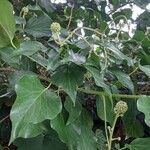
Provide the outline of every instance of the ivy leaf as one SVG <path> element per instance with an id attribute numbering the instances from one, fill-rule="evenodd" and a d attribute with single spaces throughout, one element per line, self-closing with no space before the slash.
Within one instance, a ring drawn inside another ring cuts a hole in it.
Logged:
<path id="1" fill-rule="evenodd" d="M 29 123 L 23 123 L 23 126 L 20 126 L 21 127 L 17 128 L 19 126 L 16 126 L 16 128 L 15 129 L 14 123 L 12 120 L 12 128 L 11 137 L 9 143 L 10 145 L 16 138 L 20 137 L 24 138 L 28 138 L 35 137 L 41 134 L 45 131 L 47 131 L 47 129 L 46 129 L 44 124 L 42 123 L 37 124 Z"/>
<path id="2" fill-rule="evenodd" d="M 121 19 L 117 19 L 115 21 L 115 18 L 118 18 L 116 17 L 123 15 L 121 16 L 126 16 L 127 19 L 131 18 L 132 14 L 132 10 L 130 8 L 126 8 L 126 9 L 121 10 L 114 13 L 112 16 L 115 22 L 115 23 L 119 23 L 119 20 Z"/>
<path id="3" fill-rule="evenodd" d="M 88 129 L 84 127 L 82 127 L 81 130 L 80 139 L 78 144 L 78 148 L 76 149 L 81 150 L 96 150 L 97 149 L 96 138 L 91 130 Z"/>
<path id="4" fill-rule="evenodd" d="M 69 51 L 69 56 L 68 61 L 71 61 L 77 64 L 78 65 L 84 64 L 86 62 L 86 58 L 83 56 L 77 53 L 72 52 L 74 51 Z"/>
<path id="5" fill-rule="evenodd" d="M 129 137 L 133 137 L 137 138 L 138 137 L 142 137 L 144 134 L 144 130 L 142 124 L 137 120 L 135 119 L 137 118 L 133 118 L 131 121 L 131 116 L 128 120 L 128 122 L 125 122 L 125 127 L 126 133 Z"/>
<path id="6" fill-rule="evenodd" d="M 67 146 L 71 149 L 77 144 L 76 142 L 78 139 L 78 135 L 74 128 L 78 129 L 76 128 L 78 127 L 71 125 L 73 124 L 71 124 L 67 126 L 66 126 L 63 115 L 61 112 L 55 119 L 51 120 L 51 125 L 52 129 L 54 129 L 58 134 L 61 141 L 67 144 Z"/>
<path id="7" fill-rule="evenodd" d="M 69 117 L 67 121 L 67 125 L 68 125 L 73 122 L 80 116 L 82 109 L 82 107 L 81 105 L 77 100 L 74 107 L 74 103 L 73 105 L 72 101 L 69 100 L 71 99 L 67 98 L 64 104 L 65 109 L 69 112 Z"/>
<path id="8" fill-rule="evenodd" d="M 37 41 L 24 41 L 24 42 L 20 44 L 20 48 L 14 52 L 14 55 L 21 55 L 22 54 L 23 55 L 30 56 L 34 54 L 39 51 L 46 51 L 47 49 L 43 44 Z"/>
<path id="9" fill-rule="evenodd" d="M 115 75 L 121 84 L 129 89 L 133 92 L 134 92 L 134 86 L 132 81 L 130 77 L 128 77 L 130 76 L 120 71 L 116 70 L 113 70 L 115 71 L 112 71 Z"/>
<path id="10" fill-rule="evenodd" d="M 51 121 L 51 128 L 53 129 L 58 133 L 59 137 L 62 141 L 63 142 L 67 143 L 68 140 L 66 140 L 69 138 L 69 134 L 67 139 L 66 131 L 67 130 L 66 127 L 64 119 L 62 113 L 60 113 L 57 117 L 52 120 Z"/>
<path id="11" fill-rule="evenodd" d="M 106 105 L 106 117 L 107 121 L 111 124 L 113 124 L 113 123 L 115 116 L 113 108 L 112 103 L 110 99 L 105 99 Z M 105 120 L 104 113 L 104 106 L 103 101 L 99 96 L 96 101 L 97 113 L 99 117 L 103 120 Z"/>
<path id="12" fill-rule="evenodd" d="M 75 43 L 76 46 L 82 49 L 88 49 L 89 47 L 89 45 L 83 40 L 81 39 Z"/>
<path id="13" fill-rule="evenodd" d="M 13 54 L 15 51 L 15 49 L 7 47 L 0 49 L 0 53 L 1 57 L 2 60 L 11 66 L 15 67 L 19 67 L 19 57 L 18 56 L 14 56 Z"/>
<path id="14" fill-rule="evenodd" d="M 9 84 L 9 88 L 14 91 L 15 90 L 15 86 L 20 79 L 26 75 L 36 75 L 34 73 L 30 71 L 26 71 L 22 70 L 23 71 L 16 71 L 10 74 L 8 77 Z"/>
<path id="15" fill-rule="evenodd" d="M 138 138 L 133 141 L 128 145 L 125 146 L 131 150 L 149 150 L 150 144 L 150 138 Z"/>
<path id="16" fill-rule="evenodd" d="M 96 68 L 101 68 L 100 63 L 100 58 L 96 53 L 92 51 L 90 54 L 90 56 L 87 60 L 86 65 L 88 66 L 92 66 Z"/>
<path id="17" fill-rule="evenodd" d="M 82 125 L 83 126 L 89 129 L 90 130 L 92 130 L 93 126 L 93 117 L 92 119 L 91 115 L 86 109 L 82 108 L 82 112 L 80 116 L 80 121 Z"/>
<path id="18" fill-rule="evenodd" d="M 49 91 L 48 90 L 48 89 L 43 87 L 40 82 L 35 76 L 31 75 L 24 75 L 19 81 L 16 85 L 15 88 L 16 88 L 17 98 L 11 110 L 10 116 L 12 123 L 12 125 L 11 142 L 18 137 L 27 137 L 26 133 L 28 130 L 27 126 L 31 123 L 35 124 L 34 125 L 43 121 L 47 119 L 53 119 L 61 112 L 62 106 L 60 98 L 53 92 Z"/>
<path id="19" fill-rule="evenodd" d="M 150 96 L 142 96 L 138 99 L 137 104 L 138 110 L 144 113 L 145 115 L 145 121 L 148 126 L 150 126 L 150 110 L 149 112 L 150 108 Z"/>
<path id="20" fill-rule="evenodd" d="M 37 137 L 26 139 L 20 138 L 16 140 L 14 144 L 17 146 L 18 150 L 28 150 L 26 149 L 31 150 L 49 150 L 51 146 L 52 147 L 53 147 L 54 150 L 56 149 L 57 150 L 65 150 L 67 149 L 64 143 L 61 142 L 58 138 L 57 133 L 56 135 L 55 131 L 51 131 L 49 134 L 37 136 Z"/>
<path id="21" fill-rule="evenodd" d="M 60 61 L 60 57 L 59 53 L 52 49 L 51 49 L 49 53 L 48 54 L 49 58 L 48 59 L 47 70 L 53 71 L 57 69 L 56 68 L 60 65 L 62 65 L 62 63 Z"/>
<path id="22" fill-rule="evenodd" d="M 12 43 L 13 37 L 14 39 L 15 29 L 16 31 L 15 26 L 15 20 L 13 14 L 13 8 L 11 4 L 8 0 L 1 0 L 0 7 L 1 12 L 0 15 L 0 34 L 1 32 L 0 39 L 0 48 L 2 48 L 6 46 L 10 43 Z"/>
<path id="23" fill-rule="evenodd" d="M 96 138 L 91 130 L 82 124 L 82 120 L 79 119 L 78 121 L 68 125 L 66 125 L 63 116 L 63 114 L 59 114 L 56 118 L 51 121 L 51 127 L 55 130 L 56 130 L 58 134 L 60 139 L 67 144 L 67 145 L 71 150 L 75 149 L 80 150 L 95 150 L 97 146 L 96 143 Z"/>
<path id="24" fill-rule="evenodd" d="M 47 12 L 50 13 L 54 11 L 55 9 L 56 11 L 56 8 L 54 4 L 52 3 L 50 2 L 52 1 L 46 0 L 37 0 L 40 6 L 44 8 L 44 10 L 45 8 Z"/>
<path id="25" fill-rule="evenodd" d="M 102 44 L 102 43 L 100 44 L 109 50 L 112 51 L 117 58 L 121 60 L 126 60 L 127 61 L 129 66 L 133 66 L 134 62 L 133 60 L 122 53 L 117 46 L 112 43 L 108 43 Z"/>
<path id="26" fill-rule="evenodd" d="M 50 25 L 52 21 L 51 20 L 49 17 L 43 15 L 43 16 L 38 17 L 34 17 L 30 18 L 26 25 L 25 30 L 25 32 L 33 36 L 34 37 L 38 38 L 45 37 L 49 37 L 51 33 L 50 32 Z"/>
<path id="27" fill-rule="evenodd" d="M 146 65 L 142 66 L 141 65 L 139 66 L 140 70 L 142 70 L 149 78 L 150 76 L 150 65 Z"/>
<path id="28" fill-rule="evenodd" d="M 30 59 L 38 64 L 39 64 L 45 68 L 46 68 L 46 67 L 48 64 L 48 60 L 44 57 L 43 56 L 43 55 L 39 53 L 36 53 L 31 56 L 29 56 Z"/>
<path id="29" fill-rule="evenodd" d="M 136 138 L 141 137 L 144 135 L 144 130 L 142 125 L 138 119 L 137 118 L 138 112 L 136 104 L 136 101 L 127 101 L 128 107 L 128 109 L 123 118 L 124 125 L 126 133 L 128 137 L 132 137 Z"/>
<path id="30" fill-rule="evenodd" d="M 106 150 L 106 138 L 102 130 L 98 129 L 96 131 L 96 136 L 98 140 L 97 144 L 98 143 L 97 147 L 98 149 L 99 150 Z"/>
<path id="31" fill-rule="evenodd" d="M 133 37 L 134 39 L 140 42 L 145 38 L 145 33 L 143 31 L 137 30 L 136 31 Z"/>
<path id="32" fill-rule="evenodd" d="M 104 83 L 104 81 L 102 77 L 102 73 L 101 75 L 100 70 L 92 66 L 86 66 L 86 68 L 92 75 L 94 79 L 97 86 L 103 87 L 106 91 L 106 92 L 110 94 L 111 93 L 108 85 Z"/>
<path id="33" fill-rule="evenodd" d="M 75 104 L 76 96 L 77 92 L 76 90 L 77 86 L 81 84 L 82 82 L 85 71 L 83 68 L 76 65 L 72 63 L 68 65 L 63 65 L 57 68 L 53 75 L 52 76 L 52 82 L 56 85 L 63 88 L 65 92 L 69 95 L 74 104 Z"/>

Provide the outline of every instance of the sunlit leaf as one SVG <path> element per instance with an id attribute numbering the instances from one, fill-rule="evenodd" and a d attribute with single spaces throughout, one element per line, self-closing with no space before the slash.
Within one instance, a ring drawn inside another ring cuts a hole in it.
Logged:
<path id="1" fill-rule="evenodd" d="M 16 85 L 15 87 L 16 87 L 17 98 L 12 108 L 10 113 L 10 117 L 12 122 L 12 127 L 11 138 L 10 142 L 14 141 L 17 137 L 22 137 L 26 138 L 29 137 L 33 137 L 38 134 L 39 134 L 39 129 L 37 129 L 34 133 L 34 127 L 36 130 L 36 124 L 41 122 L 47 119 L 52 119 L 56 117 L 61 111 L 62 107 L 60 98 L 53 92 L 49 91 L 48 89 L 43 87 L 40 82 L 35 76 L 31 75 L 24 75 L 19 81 Z M 30 130 L 28 134 L 28 131 L 31 127 L 32 129 L 32 133 Z"/>
<path id="2" fill-rule="evenodd" d="M 14 39 L 15 29 L 16 31 L 15 26 L 15 20 L 13 14 L 13 8 L 11 4 L 8 0 L 1 0 L 0 7 L 0 12 L 1 10 L 0 17 L 0 35 L 1 33 L 0 38 L 0 48 L 4 47 L 11 43 L 12 43 L 13 37 Z"/>

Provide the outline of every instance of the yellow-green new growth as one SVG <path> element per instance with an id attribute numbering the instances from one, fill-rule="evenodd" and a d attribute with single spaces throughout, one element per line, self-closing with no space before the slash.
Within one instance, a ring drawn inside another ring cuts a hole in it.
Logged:
<path id="1" fill-rule="evenodd" d="M 59 33 L 61 29 L 61 27 L 59 23 L 55 22 L 52 23 L 50 28 L 53 33 Z"/>
<path id="2" fill-rule="evenodd" d="M 114 110 L 115 114 L 122 117 L 126 112 L 128 110 L 128 106 L 126 102 L 122 101 L 120 101 L 115 105 Z"/>

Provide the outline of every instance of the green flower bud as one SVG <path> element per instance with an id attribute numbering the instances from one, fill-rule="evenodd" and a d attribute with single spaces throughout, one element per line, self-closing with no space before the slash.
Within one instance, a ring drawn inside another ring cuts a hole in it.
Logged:
<path id="1" fill-rule="evenodd" d="M 119 116 L 123 116 L 128 109 L 128 107 L 127 103 L 123 101 L 120 101 L 115 105 L 114 110 L 115 114 Z"/>
<path id="2" fill-rule="evenodd" d="M 55 33 L 59 33 L 61 29 L 61 27 L 59 23 L 55 22 L 54 21 L 51 25 L 51 27 L 50 27 L 52 32 Z"/>
<path id="3" fill-rule="evenodd" d="M 29 11 L 28 7 L 24 7 L 23 6 L 22 11 L 25 15 L 27 15 Z"/>

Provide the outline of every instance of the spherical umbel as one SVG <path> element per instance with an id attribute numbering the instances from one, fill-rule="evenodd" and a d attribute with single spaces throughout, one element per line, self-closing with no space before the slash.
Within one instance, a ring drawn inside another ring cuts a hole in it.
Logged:
<path id="1" fill-rule="evenodd" d="M 126 102 L 122 101 L 120 101 L 115 105 L 114 110 L 115 114 L 119 116 L 123 116 L 126 112 L 128 110 L 128 106 Z"/>
<path id="2" fill-rule="evenodd" d="M 59 33 L 61 29 L 61 27 L 59 23 L 55 22 L 54 21 L 51 25 L 51 27 L 50 27 L 52 32 L 55 33 Z"/>

